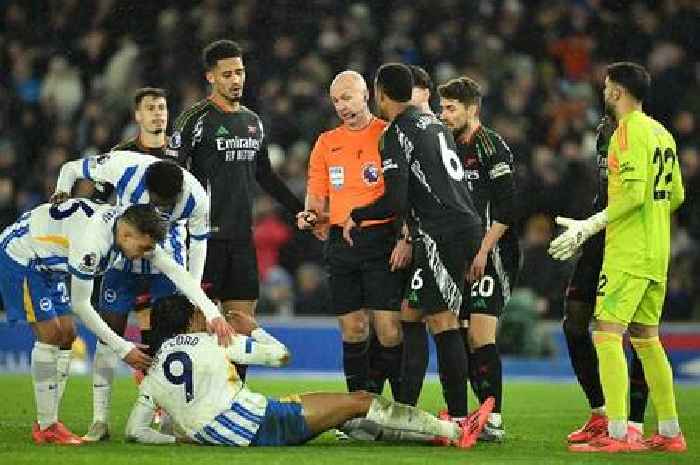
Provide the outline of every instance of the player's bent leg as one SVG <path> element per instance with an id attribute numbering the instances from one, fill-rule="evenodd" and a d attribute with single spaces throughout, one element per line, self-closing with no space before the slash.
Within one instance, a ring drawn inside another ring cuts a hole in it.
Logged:
<path id="1" fill-rule="evenodd" d="M 343 346 L 343 365 L 347 388 L 349 392 L 367 389 L 369 374 L 369 349 L 368 345 L 370 318 L 367 310 L 356 310 L 338 316 L 338 321 L 342 336 Z"/>
<path id="2" fill-rule="evenodd" d="M 403 345 L 400 380 L 401 378 L 399 394 L 395 399 L 402 403 L 415 406 L 418 401 L 427 369 L 429 356 L 428 347 L 428 336 L 422 313 L 403 304 L 401 311 L 401 321 Z"/>
<path id="3" fill-rule="evenodd" d="M 448 409 L 448 414 L 453 418 L 460 419 L 466 417 L 468 413 L 467 398 L 467 358 L 465 348 L 459 330 L 459 323 L 455 314 L 447 309 L 430 314 L 425 317 L 426 321 L 435 341 L 438 361 L 438 368 L 444 396 Z"/>
<path id="4" fill-rule="evenodd" d="M 473 360 L 476 365 L 473 371 L 478 393 L 480 404 L 490 397 L 494 397 L 495 403 L 494 407 L 480 439 L 486 441 L 503 441 L 505 437 L 505 431 L 501 416 L 502 394 L 502 368 L 501 361 L 496 344 L 496 333 L 498 318 L 492 315 L 477 313 L 471 313 L 468 332 L 471 349 L 474 355 Z"/>

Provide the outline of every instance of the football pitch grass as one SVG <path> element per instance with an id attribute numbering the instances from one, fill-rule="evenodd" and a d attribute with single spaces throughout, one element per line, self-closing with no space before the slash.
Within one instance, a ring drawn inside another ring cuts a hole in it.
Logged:
<path id="1" fill-rule="evenodd" d="M 115 385 L 111 423 L 112 438 L 108 442 L 78 446 L 35 446 L 30 440 L 30 427 L 34 417 L 34 403 L 30 377 L 26 375 L 0 375 L 0 392 L 2 396 L 0 411 L 0 465 L 29 464 L 46 465 L 179 464 L 205 465 L 212 464 L 265 464 L 304 465 L 308 464 L 359 465 L 421 464 L 440 465 L 472 463 L 477 464 L 700 464 L 700 386 L 677 386 L 677 396 L 682 425 L 689 447 L 687 454 L 642 453 L 638 454 L 573 454 L 566 451 L 565 435 L 583 422 L 587 415 L 586 405 L 578 386 L 572 383 L 506 381 L 504 418 L 509 436 L 503 444 L 478 444 L 472 449 L 443 448 L 404 443 L 373 443 L 335 440 L 328 432 L 307 445 L 291 447 L 242 449 L 188 445 L 164 446 L 148 446 L 125 443 L 123 434 L 124 426 L 136 393 L 136 388 L 131 378 L 118 378 Z M 92 402 L 89 377 L 70 378 L 60 415 L 63 422 L 77 434 L 84 434 L 91 419 Z M 312 391 L 343 391 L 344 385 L 340 380 L 257 378 L 253 376 L 249 384 L 253 390 L 273 396 Z M 439 383 L 427 382 L 420 401 L 421 408 L 434 412 L 441 408 L 442 402 Z M 654 411 L 650 406 L 647 415 L 646 432 L 655 430 Z"/>

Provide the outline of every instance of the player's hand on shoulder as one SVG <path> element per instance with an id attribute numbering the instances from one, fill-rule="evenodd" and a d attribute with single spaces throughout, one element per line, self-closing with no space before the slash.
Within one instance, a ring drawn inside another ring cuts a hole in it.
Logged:
<path id="1" fill-rule="evenodd" d="M 50 203 L 55 204 L 53 205 L 59 204 L 64 202 L 70 198 L 70 194 L 65 192 L 57 191 L 49 199 Z"/>
<path id="2" fill-rule="evenodd" d="M 140 344 L 136 344 L 136 346 L 124 357 L 124 361 L 129 365 L 134 368 L 140 370 L 147 370 L 150 366 L 152 362 L 152 358 L 141 350 L 146 348 L 147 346 Z"/>
<path id="3" fill-rule="evenodd" d="M 236 333 L 235 332 L 231 325 L 221 316 L 215 318 L 211 321 L 207 323 L 207 328 L 209 333 L 217 335 L 218 344 L 223 347 L 228 347 L 231 343 L 232 336 Z"/>

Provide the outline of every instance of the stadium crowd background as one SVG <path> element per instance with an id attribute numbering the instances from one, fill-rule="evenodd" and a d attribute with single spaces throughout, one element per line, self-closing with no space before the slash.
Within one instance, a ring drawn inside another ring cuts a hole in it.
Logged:
<path id="1" fill-rule="evenodd" d="M 0 2 L 0 227 L 12 223 L 19 213 L 49 199 L 63 161 L 103 152 L 135 132 L 130 99 L 138 86 L 167 88 L 171 126 L 180 111 L 207 95 L 199 51 L 210 41 L 225 37 L 239 41 L 244 47 L 247 73 L 243 102 L 264 119 L 273 164 L 300 199 L 304 197 L 307 156 L 319 132 L 338 124 L 328 97 L 328 86 L 335 73 L 347 68 L 362 72 L 370 83 L 378 65 L 391 60 L 423 65 L 438 84 L 464 72 L 483 84 L 486 94 L 482 120 L 502 134 L 516 156 L 521 218 L 519 226 L 524 252 L 523 273 L 509 313 L 515 319 L 560 318 L 564 291 L 573 265 L 554 263 L 545 251 L 554 233 L 554 215 L 582 217 L 588 213 L 596 187 L 594 129 L 600 116 L 602 78 L 606 63 L 624 59 L 643 63 L 653 75 L 653 93 L 645 110 L 669 128 L 676 138 L 688 198 L 676 218 L 665 320 L 700 319 L 700 45 L 700 2 L 693 0 L 640 1 L 568 0 L 525 1 L 521 0 L 308 1 L 303 8 L 295 0 L 223 0 L 148 2 L 109 0 L 32 0 Z M 322 262 L 322 246 L 308 233 L 299 233 L 268 197 L 261 195 L 255 203 L 256 241 L 262 284 L 260 313 L 324 315 L 329 312 Z"/>

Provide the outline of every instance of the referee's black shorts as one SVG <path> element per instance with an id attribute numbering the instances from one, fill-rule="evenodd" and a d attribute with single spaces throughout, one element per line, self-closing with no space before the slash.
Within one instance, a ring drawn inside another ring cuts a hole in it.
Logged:
<path id="1" fill-rule="evenodd" d="M 331 227 L 325 251 L 325 259 L 330 278 L 332 308 L 338 316 L 362 309 L 379 310 L 400 310 L 405 273 L 390 271 L 389 261 L 396 242 L 396 234 L 393 224 L 387 223 L 360 228 L 354 228 L 351 233 L 354 245 L 350 246 L 342 237 L 342 228 L 335 226 Z"/>
<path id="2" fill-rule="evenodd" d="M 208 283 L 212 286 L 208 293 L 211 297 L 222 301 L 233 300 L 257 300 L 259 295 L 259 282 L 256 252 L 252 240 L 245 242 L 220 239 L 209 239 L 207 243 L 207 253 L 203 278 L 204 283 Z"/>
<path id="3" fill-rule="evenodd" d="M 583 245 L 582 254 L 577 264 L 570 283 L 567 289 L 567 299 L 595 305 L 600 272 L 602 267 L 605 243 L 605 236 L 604 232 L 600 232 L 592 237 Z"/>

